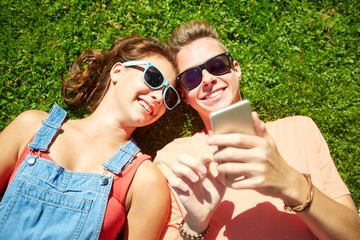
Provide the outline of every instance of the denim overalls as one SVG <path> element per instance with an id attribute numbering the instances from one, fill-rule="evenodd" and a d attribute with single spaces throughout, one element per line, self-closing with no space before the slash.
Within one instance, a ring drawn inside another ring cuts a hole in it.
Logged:
<path id="1" fill-rule="evenodd" d="M 119 174 L 132 160 L 140 150 L 131 139 L 103 165 L 105 169 L 104 174 L 74 172 L 66 169 L 53 162 L 40 157 L 35 153 L 28 154 L 18 169 L 0 204 L 0 239 L 98 239 L 101 230 L 109 195 L 113 181 L 111 174 Z M 46 151 L 49 145 L 58 132 L 67 113 L 55 104 L 51 110 L 48 118 L 44 120 L 42 126 L 36 134 L 29 148 L 33 150 Z"/>

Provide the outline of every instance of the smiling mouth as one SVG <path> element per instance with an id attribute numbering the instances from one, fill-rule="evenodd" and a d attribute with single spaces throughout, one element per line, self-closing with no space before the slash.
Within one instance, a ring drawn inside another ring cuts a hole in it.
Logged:
<path id="1" fill-rule="evenodd" d="M 141 106 L 151 115 L 153 112 L 152 108 L 144 101 L 140 99 L 138 101 Z"/>
<path id="2" fill-rule="evenodd" d="M 204 97 L 203 100 L 211 99 L 212 98 L 216 97 L 222 93 L 223 91 L 224 93 L 224 89 L 223 88 L 218 90 L 214 92 L 213 92 L 210 94 Z"/>

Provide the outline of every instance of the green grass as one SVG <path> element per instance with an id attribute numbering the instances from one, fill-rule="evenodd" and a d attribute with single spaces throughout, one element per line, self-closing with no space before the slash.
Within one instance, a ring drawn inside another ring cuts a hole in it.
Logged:
<path id="1" fill-rule="evenodd" d="M 108 50 L 113 41 L 123 36 L 134 34 L 157 37 L 164 42 L 180 23 L 193 19 L 206 19 L 216 27 L 233 57 L 239 61 L 243 74 L 241 85 L 242 96 L 251 101 L 253 107 L 264 121 L 271 121 L 285 116 L 302 115 L 310 116 L 318 125 L 328 144 L 335 163 L 343 179 L 349 188 L 356 204 L 360 209 L 360 164 L 358 160 L 360 155 L 360 116 L 360 60 L 360 6 L 359 1 L 235 1 L 226 0 L 190 1 L 173 0 L 163 1 L 139 1 L 31 0 L 17 1 L 3 0 L 0 5 L 0 131 L 21 112 L 30 109 L 48 110 L 54 102 L 68 109 L 60 96 L 61 74 L 66 74 L 68 66 L 84 50 L 90 48 Z M 203 126 L 195 112 L 181 104 L 176 110 L 168 113 L 156 123 L 146 129 L 139 129 L 136 138 L 144 152 L 154 155 L 156 150 L 174 138 L 179 136 L 188 136 Z M 70 112 L 70 118 L 82 117 L 82 113 Z"/>

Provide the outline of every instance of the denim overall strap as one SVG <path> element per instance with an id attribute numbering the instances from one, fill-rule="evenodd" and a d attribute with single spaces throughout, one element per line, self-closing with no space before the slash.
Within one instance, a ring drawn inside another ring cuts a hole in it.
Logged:
<path id="1" fill-rule="evenodd" d="M 92 240 L 98 239 L 103 223 L 109 195 L 113 185 L 114 178 L 106 174 L 75 172 L 64 168 L 56 163 L 40 156 L 35 156 L 29 153 L 19 167 L 7 190 L 0 204 L 0 239 L 55 239 L 60 237 L 61 239 Z M 48 118 L 43 121 L 43 125 L 36 134 L 29 148 L 41 151 L 47 150 L 54 137 L 59 130 L 62 123 L 66 116 L 66 112 L 55 104 Z M 104 165 L 107 170 L 117 174 L 127 166 L 140 150 L 131 139 L 115 153 Z"/>
<path id="2" fill-rule="evenodd" d="M 103 164 L 104 168 L 115 174 L 119 174 L 127 165 L 131 163 L 132 160 L 140 150 L 138 146 L 136 144 L 133 139 L 130 139 L 125 145 L 120 147 L 120 148 L 107 162 Z"/>
<path id="3" fill-rule="evenodd" d="M 50 115 L 46 119 L 42 121 L 42 125 L 38 132 L 36 134 L 32 142 L 32 143 L 29 144 L 29 148 L 41 151 L 46 151 L 54 136 L 57 134 L 61 127 L 61 125 L 67 114 L 67 112 L 55 104 L 51 109 L 50 111 Z"/>

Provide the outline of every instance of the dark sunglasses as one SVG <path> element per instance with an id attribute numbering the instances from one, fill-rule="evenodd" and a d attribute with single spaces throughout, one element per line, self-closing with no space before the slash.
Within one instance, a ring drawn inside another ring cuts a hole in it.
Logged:
<path id="1" fill-rule="evenodd" d="M 191 90 L 197 87 L 202 81 L 202 70 L 205 69 L 211 74 L 217 76 L 223 75 L 228 72 L 231 68 L 231 56 L 229 52 L 225 52 L 215 56 L 206 61 L 205 63 L 195 67 L 190 68 L 186 70 L 177 76 L 176 79 L 186 90 Z"/>
<path id="2" fill-rule="evenodd" d="M 151 63 L 147 61 L 127 61 L 129 62 L 124 62 L 123 65 L 127 67 L 131 66 L 142 65 L 146 65 L 146 67 L 143 73 L 143 79 L 146 85 L 152 89 L 156 90 L 162 88 L 164 85 L 165 87 L 162 93 L 163 93 L 163 100 L 165 105 L 168 110 L 170 110 L 174 109 L 176 105 L 180 103 L 180 99 L 179 95 L 175 89 L 175 88 L 170 85 L 166 80 L 160 70 L 157 68 Z"/>

